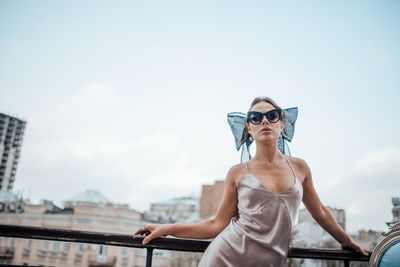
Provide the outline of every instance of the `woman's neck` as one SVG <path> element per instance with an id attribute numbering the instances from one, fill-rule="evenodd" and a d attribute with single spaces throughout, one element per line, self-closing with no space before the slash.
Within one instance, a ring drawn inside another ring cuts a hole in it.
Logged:
<path id="1" fill-rule="evenodd" d="M 252 160 L 267 163 L 274 163 L 277 159 L 281 158 L 281 154 L 279 150 L 278 149 L 277 143 L 273 142 L 269 143 L 259 144 L 257 144 L 257 149 L 256 154 Z"/>

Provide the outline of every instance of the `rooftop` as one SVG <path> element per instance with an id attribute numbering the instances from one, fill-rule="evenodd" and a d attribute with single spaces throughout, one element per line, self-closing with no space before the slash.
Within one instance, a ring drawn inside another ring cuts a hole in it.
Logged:
<path id="1" fill-rule="evenodd" d="M 97 191 L 88 189 L 87 190 L 75 196 L 68 200 L 66 201 L 73 202 L 86 202 L 99 204 L 103 204 L 111 202 L 104 196 L 104 195 Z"/>

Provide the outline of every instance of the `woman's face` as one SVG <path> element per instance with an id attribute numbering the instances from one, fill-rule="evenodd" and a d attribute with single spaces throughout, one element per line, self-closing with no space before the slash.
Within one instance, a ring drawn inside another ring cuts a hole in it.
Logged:
<path id="1" fill-rule="evenodd" d="M 279 138 L 284 125 L 284 122 L 281 120 L 275 123 L 270 123 L 264 115 L 262 122 L 256 126 L 250 122 L 246 126 L 248 131 L 256 142 L 270 142 L 275 141 L 276 143 Z M 273 105 L 267 102 L 262 101 L 253 106 L 249 111 L 256 111 L 260 112 L 265 113 L 271 110 L 276 109 Z"/>

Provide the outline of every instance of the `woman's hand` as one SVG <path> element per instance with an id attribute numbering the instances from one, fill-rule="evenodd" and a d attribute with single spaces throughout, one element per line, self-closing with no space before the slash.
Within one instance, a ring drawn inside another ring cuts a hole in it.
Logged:
<path id="1" fill-rule="evenodd" d="M 143 239 L 142 244 L 145 245 L 151 241 L 153 239 L 161 236 L 165 236 L 168 235 L 168 230 L 170 225 L 168 224 L 159 225 L 155 224 L 156 225 L 145 225 L 143 226 L 134 233 L 134 235 L 143 235 L 147 236 Z"/>
<path id="2" fill-rule="evenodd" d="M 342 250 L 343 249 L 350 248 L 356 250 L 358 252 L 359 252 L 365 256 L 368 256 L 368 253 L 365 252 L 353 239 L 349 238 L 349 239 L 343 242 L 340 242 Z"/>

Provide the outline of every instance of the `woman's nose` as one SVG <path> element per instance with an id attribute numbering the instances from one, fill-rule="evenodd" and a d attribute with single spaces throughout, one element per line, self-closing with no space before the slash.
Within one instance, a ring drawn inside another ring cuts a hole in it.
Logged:
<path id="1" fill-rule="evenodd" d="M 264 115 L 261 123 L 264 124 L 269 124 L 269 121 L 267 119 L 265 115 Z"/>

